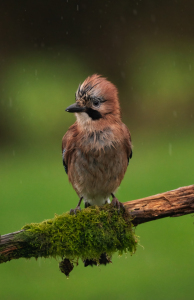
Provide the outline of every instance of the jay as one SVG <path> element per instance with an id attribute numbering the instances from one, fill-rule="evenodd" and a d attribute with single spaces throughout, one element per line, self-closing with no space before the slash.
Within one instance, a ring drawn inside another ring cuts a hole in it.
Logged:
<path id="1" fill-rule="evenodd" d="M 132 152 L 131 135 L 126 125 L 122 123 L 117 88 L 109 81 L 99 75 L 95 74 L 86 79 L 83 83 L 79 85 L 78 89 L 75 95 L 75 103 L 66 108 L 66 111 L 75 114 L 77 120 L 67 131 L 62 140 L 62 146 L 63 164 L 69 180 L 78 195 L 80 199 L 76 208 L 69 211 L 76 214 L 76 210 L 81 210 L 80 205 L 83 198 L 86 207 L 92 205 L 102 205 L 106 203 L 110 203 L 109 197 L 112 196 L 112 204 L 119 209 L 123 206 L 114 195 L 120 185 L 128 166 L 129 161 L 132 157 Z"/>
<path id="2" fill-rule="evenodd" d="M 83 83 L 79 85 L 78 89 L 75 95 L 75 103 L 66 108 L 66 111 L 75 114 L 77 120 L 67 131 L 62 140 L 62 146 L 63 164 L 70 182 L 78 195 L 80 199 L 76 208 L 69 211 L 76 214 L 77 210 L 81 210 L 80 205 L 83 198 L 86 207 L 92 205 L 102 205 L 110 202 L 109 197 L 112 196 L 112 204 L 117 207 L 119 212 L 120 207 L 124 207 L 115 196 L 116 191 L 120 185 L 126 171 L 129 161 L 132 157 L 132 148 L 130 132 L 124 123 L 122 123 L 117 88 L 110 82 L 101 76 L 94 74 L 86 79 Z M 111 262 L 110 258 L 104 253 L 102 253 L 98 262 L 105 265 Z M 86 259 L 83 266 L 93 265 L 97 265 L 97 261 Z"/>

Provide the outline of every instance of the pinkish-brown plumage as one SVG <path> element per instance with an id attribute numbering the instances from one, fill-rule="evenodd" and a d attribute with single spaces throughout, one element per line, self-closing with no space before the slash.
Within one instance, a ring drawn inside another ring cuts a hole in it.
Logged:
<path id="1" fill-rule="evenodd" d="M 117 88 L 110 82 L 98 75 L 94 74 L 86 79 L 78 88 L 76 95 L 76 103 L 65 109 L 70 112 L 75 112 L 77 120 L 69 129 L 62 139 L 63 162 L 67 170 L 69 180 L 80 198 L 83 197 L 85 203 L 92 205 L 101 205 L 109 201 L 110 195 L 115 193 L 123 178 L 127 168 L 129 159 L 132 155 L 132 150 L 130 133 L 126 125 L 122 123 L 120 113 L 120 108 Z"/>

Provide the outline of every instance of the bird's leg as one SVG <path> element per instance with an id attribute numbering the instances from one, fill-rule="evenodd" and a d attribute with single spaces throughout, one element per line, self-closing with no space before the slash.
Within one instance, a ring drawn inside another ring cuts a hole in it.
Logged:
<path id="1" fill-rule="evenodd" d="M 112 192 L 111 195 L 113 197 L 112 202 L 111 202 L 114 207 L 118 208 L 118 212 L 120 212 L 120 211 L 121 206 L 124 210 L 125 209 L 123 203 L 119 202 L 119 201 Z"/>
<path id="2" fill-rule="evenodd" d="M 80 199 L 78 203 L 78 204 L 75 209 L 72 209 L 70 210 L 70 214 L 75 214 L 76 216 L 77 211 L 81 211 L 81 207 L 80 207 L 83 197 L 80 197 Z"/>

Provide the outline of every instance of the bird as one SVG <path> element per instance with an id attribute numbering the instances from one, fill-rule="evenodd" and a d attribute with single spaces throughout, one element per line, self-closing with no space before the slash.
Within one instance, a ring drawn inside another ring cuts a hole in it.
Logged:
<path id="1" fill-rule="evenodd" d="M 102 76 L 97 74 L 93 74 L 85 79 L 83 83 L 79 85 L 75 95 L 75 102 L 66 108 L 66 112 L 75 114 L 76 120 L 74 124 L 70 126 L 62 140 L 62 153 L 63 165 L 68 176 L 69 182 L 71 183 L 79 198 L 79 201 L 75 209 L 71 209 L 70 212 L 76 214 L 79 210 L 83 199 L 86 208 L 92 205 L 100 206 L 110 202 L 110 198 L 112 195 L 112 205 L 118 209 L 118 213 L 125 206 L 116 198 L 115 194 L 123 179 L 128 166 L 129 162 L 132 157 L 132 145 L 130 132 L 126 125 L 121 121 L 121 112 L 117 89 L 115 85 Z M 108 262 L 103 254 L 100 262 L 105 264 Z M 90 261 L 86 261 L 86 265 L 90 264 Z"/>

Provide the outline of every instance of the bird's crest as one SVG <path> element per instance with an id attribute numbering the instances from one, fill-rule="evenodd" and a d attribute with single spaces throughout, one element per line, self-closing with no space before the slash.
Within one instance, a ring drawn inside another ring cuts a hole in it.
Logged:
<path id="1" fill-rule="evenodd" d="M 98 111 L 101 115 L 101 117 L 96 119 L 99 119 L 108 114 L 111 114 L 120 118 L 120 108 L 118 96 L 118 91 L 115 85 L 113 84 L 105 78 L 100 75 L 96 74 L 92 74 L 94 75 L 88 77 L 82 84 L 80 84 L 75 95 L 77 104 L 82 107 L 93 108 L 94 112 Z M 97 103 L 103 104 L 104 103 L 105 104 L 98 107 L 100 108 L 95 108 L 93 104 L 96 102 Z"/>

